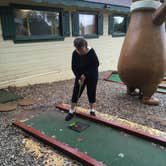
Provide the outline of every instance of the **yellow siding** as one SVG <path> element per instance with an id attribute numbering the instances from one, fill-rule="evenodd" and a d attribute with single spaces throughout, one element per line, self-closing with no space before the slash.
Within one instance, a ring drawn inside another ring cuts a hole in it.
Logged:
<path id="1" fill-rule="evenodd" d="M 74 48 L 72 43 L 74 38 L 72 37 L 66 37 L 64 41 L 57 41 L 32 43 L 16 44 L 10 40 L 4 41 L 2 37 L 2 32 L 0 28 L 0 87 L 5 87 L 9 85 L 23 86 L 23 85 L 40 83 L 47 82 L 57 81 L 62 80 L 69 79 L 74 77 L 71 70 L 71 54 Z M 114 69 L 115 71 L 117 68 L 117 63 L 121 48 L 124 38 L 112 38 L 111 35 L 108 35 L 108 16 L 106 13 L 104 16 L 104 35 L 96 39 L 88 39 L 89 45 L 95 49 L 99 58 L 100 66 L 99 70 L 101 71 Z"/>

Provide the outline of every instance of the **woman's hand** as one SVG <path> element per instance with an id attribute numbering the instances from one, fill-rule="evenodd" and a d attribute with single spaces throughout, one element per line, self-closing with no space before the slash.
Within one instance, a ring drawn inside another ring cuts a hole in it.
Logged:
<path id="1" fill-rule="evenodd" d="M 83 73 L 78 81 L 79 84 L 83 84 L 85 79 L 85 75 Z"/>

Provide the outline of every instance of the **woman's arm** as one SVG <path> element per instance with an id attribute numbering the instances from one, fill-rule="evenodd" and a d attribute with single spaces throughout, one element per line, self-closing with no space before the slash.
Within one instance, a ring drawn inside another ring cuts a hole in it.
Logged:
<path id="1" fill-rule="evenodd" d="M 96 53 L 94 49 L 93 50 L 92 62 L 93 66 L 97 68 L 99 65 L 99 61 Z"/>
<path id="2" fill-rule="evenodd" d="M 91 54 L 87 56 L 89 56 L 89 62 L 87 66 L 86 66 L 84 70 L 85 72 L 83 73 L 88 74 L 90 72 L 96 71 L 96 69 L 97 69 L 99 65 L 99 61 L 96 53 L 93 48 L 90 53 Z"/>
<path id="3" fill-rule="evenodd" d="M 73 72 L 75 76 L 79 79 L 81 74 L 80 73 L 79 68 L 78 64 L 79 65 L 77 60 L 77 56 L 75 51 L 74 50 L 72 56 L 72 60 L 71 67 Z"/>

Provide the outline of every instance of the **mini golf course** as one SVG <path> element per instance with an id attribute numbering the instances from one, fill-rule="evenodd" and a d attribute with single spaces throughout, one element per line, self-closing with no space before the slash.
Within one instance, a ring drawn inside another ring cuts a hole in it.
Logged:
<path id="1" fill-rule="evenodd" d="M 166 140 L 141 132 L 136 131 L 136 130 L 119 125 L 109 121 L 106 121 L 98 117 L 90 116 L 84 113 L 78 112 L 76 116 L 69 122 L 63 121 L 69 108 L 66 108 L 62 105 L 57 105 L 55 110 L 43 113 L 23 122 L 17 121 L 13 124 L 47 143 L 48 144 L 78 160 L 86 165 L 100 166 L 104 165 L 113 166 L 166 166 L 166 149 L 164 148 L 166 145 Z"/>
<path id="2" fill-rule="evenodd" d="M 112 71 L 103 79 L 106 81 L 108 81 L 118 83 L 124 85 L 124 84 L 120 78 L 118 72 L 116 71 Z M 159 85 L 156 92 L 164 94 L 166 94 L 166 87 L 165 80 L 166 76 L 164 76 L 162 84 Z"/>

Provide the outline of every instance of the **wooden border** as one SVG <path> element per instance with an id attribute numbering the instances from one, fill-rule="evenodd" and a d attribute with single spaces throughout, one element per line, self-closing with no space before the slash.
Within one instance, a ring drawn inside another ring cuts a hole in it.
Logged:
<path id="1" fill-rule="evenodd" d="M 159 83 L 158 88 L 161 88 L 166 89 L 166 85 L 164 84 L 160 84 Z M 166 94 L 166 92 L 164 92 L 157 90 L 156 92 L 164 94 Z"/>
<path id="2" fill-rule="evenodd" d="M 166 84 L 159 84 L 158 87 L 161 88 L 166 89 Z"/>
<path id="3" fill-rule="evenodd" d="M 164 77 L 163 81 L 166 81 L 166 75 L 164 75 Z"/>
<path id="4" fill-rule="evenodd" d="M 164 92 L 158 90 L 156 91 L 157 93 L 166 94 L 166 92 Z"/>
<path id="5" fill-rule="evenodd" d="M 111 127 L 130 134 L 144 139 L 155 143 L 158 144 L 162 145 L 162 146 L 166 147 L 166 139 L 158 137 L 159 136 L 155 136 L 132 128 L 118 124 L 117 123 L 102 119 L 102 118 L 94 116 L 91 116 L 76 110 L 76 115 L 82 118 L 87 119 L 93 121 L 97 123 L 103 124 L 103 125 Z M 59 105 L 55 105 L 55 107 L 60 109 L 66 112 L 70 111 L 68 106 L 61 105 L 63 104 L 57 104 Z"/>
<path id="6" fill-rule="evenodd" d="M 119 82 L 111 80 L 109 80 L 109 78 L 112 74 L 116 74 L 119 72 L 115 70 L 111 70 L 113 71 L 110 71 L 110 73 L 106 75 L 107 76 L 103 79 L 106 81 L 116 83 L 122 85 L 126 85 L 122 82 Z M 158 88 L 164 88 L 165 90 L 166 86 L 166 85 L 162 84 L 160 84 L 159 83 Z M 166 94 L 166 92 L 161 92 L 163 91 L 156 90 L 155 94 L 156 92 L 159 93 Z M 163 80 L 165 80 L 164 78 Z"/>
<path id="7" fill-rule="evenodd" d="M 106 81 L 117 83 L 123 85 L 125 84 L 123 82 L 119 82 L 111 80 L 109 80 L 109 77 L 113 74 L 118 74 L 118 71 L 114 70 L 110 71 L 110 73 L 106 75 L 107 76 L 103 79 Z"/>
<path id="8" fill-rule="evenodd" d="M 28 126 L 25 124 L 19 121 L 15 121 L 17 122 L 12 123 L 16 126 L 27 132 L 32 135 L 48 144 L 61 151 L 73 158 L 79 161 L 88 166 L 104 166 L 104 164 L 103 163 L 98 161 L 83 153 L 63 143 L 55 139 L 48 136 L 33 128 Z"/>

